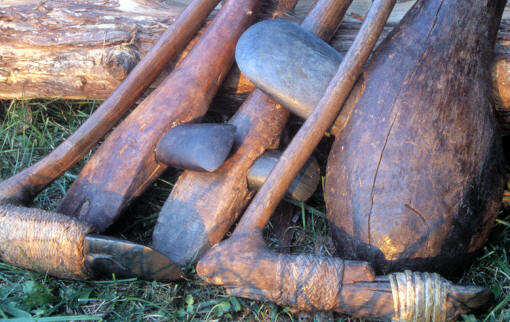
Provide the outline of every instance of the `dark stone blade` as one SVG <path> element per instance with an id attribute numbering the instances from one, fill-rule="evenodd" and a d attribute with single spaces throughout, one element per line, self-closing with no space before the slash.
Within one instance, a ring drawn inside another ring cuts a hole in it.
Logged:
<path id="1" fill-rule="evenodd" d="M 156 158 L 160 162 L 173 167 L 198 171 L 206 171 L 211 172 L 217 169 L 225 160 L 228 156 L 232 148 L 235 134 L 235 126 L 228 124 L 184 124 L 171 128 L 162 138 L 159 142 L 156 149 Z"/>
<path id="2" fill-rule="evenodd" d="M 320 168 L 316 158 L 311 157 L 303 167 L 290 186 L 287 192 L 287 196 L 298 201 L 305 201 L 310 198 L 315 191 L 320 181 Z M 263 185 L 273 168 L 280 159 L 282 152 L 275 150 L 269 150 L 259 157 L 250 168 L 247 178 L 249 187 L 253 190 L 258 190 Z"/>
<path id="3" fill-rule="evenodd" d="M 165 256 L 152 248 L 135 243 L 105 236 L 93 235 L 87 235 L 85 239 L 85 265 L 96 276 L 106 276 L 111 277 L 113 273 L 118 278 L 136 277 L 146 280 L 154 280 L 164 282 L 180 279 L 184 277 L 182 270 L 175 263 Z"/>
<path id="4" fill-rule="evenodd" d="M 239 67 L 249 80 L 271 97 L 299 116 L 304 118 L 308 117 L 321 98 L 342 60 L 342 55 L 333 48 L 312 33 L 305 30 L 294 23 L 282 20 L 267 20 L 256 24 L 247 30 L 240 39 L 236 48 L 236 60 Z"/>

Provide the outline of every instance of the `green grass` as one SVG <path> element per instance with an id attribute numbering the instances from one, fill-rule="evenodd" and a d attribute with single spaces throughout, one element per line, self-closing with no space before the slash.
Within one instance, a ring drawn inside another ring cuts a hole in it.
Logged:
<path id="1" fill-rule="evenodd" d="M 215 319 L 256 320 L 311 320 L 350 319 L 333 313 L 291 313 L 290 308 L 228 296 L 221 287 L 207 285 L 198 278 L 193 267 L 186 268 L 187 280 L 171 283 L 163 283 L 140 281 L 135 279 L 119 280 L 113 277 L 109 280 L 80 282 L 60 279 L 21 269 L 0 262 L 0 318 L 15 318 L 21 321 L 35 319 L 41 321 L 96 320 L 120 321 L 133 320 L 211 320 Z M 0 101 L 0 179 L 5 179 L 45 156 L 76 129 L 99 104 L 95 102 L 75 102 L 33 100 L 29 101 Z M 266 240 L 273 249 L 283 252 L 334 255 L 334 249 L 325 215 L 323 188 L 319 190 L 306 204 L 294 202 L 283 202 L 278 209 L 279 217 L 271 222 L 266 230 Z M 461 281 L 467 284 L 483 285 L 491 289 L 496 299 L 492 307 L 476 316 L 463 316 L 462 320 L 510 321 L 510 250 L 510 212 L 503 210 L 482 254 L 466 272 Z M 159 209 L 170 192 L 180 172 L 170 169 L 148 191 L 131 206 L 126 214 L 106 234 L 149 244 Z M 82 161 L 40 194 L 36 199 L 33 206 L 53 211 L 86 161 Z M 324 149 L 316 152 L 320 159 L 325 159 L 328 152 Z"/>

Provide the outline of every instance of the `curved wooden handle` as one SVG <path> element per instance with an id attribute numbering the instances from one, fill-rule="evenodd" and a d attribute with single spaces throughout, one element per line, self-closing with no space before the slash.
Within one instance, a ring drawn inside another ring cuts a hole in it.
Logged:
<path id="1" fill-rule="evenodd" d="M 153 243 L 156 248 L 180 264 L 185 265 L 194 258 L 200 257 L 211 246 L 220 241 L 253 196 L 253 191 L 249 188 L 247 180 L 250 167 L 265 151 L 278 148 L 280 136 L 290 113 L 259 90 L 255 90 L 228 122 L 236 127 L 235 151 L 220 168 L 212 173 L 201 173 L 193 171 L 186 171 L 180 176 L 160 213 L 153 237 Z M 306 19 L 306 27 L 315 32 L 335 29 L 342 19 L 349 0 L 322 0 L 317 2 L 311 13 L 313 19 Z M 315 14 L 324 12 L 324 8 L 331 8 L 334 2 L 333 10 L 329 10 L 327 15 Z M 176 226 L 176 222 L 182 223 Z M 287 6 L 287 10 L 292 8 Z"/>
<path id="2" fill-rule="evenodd" d="M 260 232 L 250 234 L 239 234 L 212 248 L 197 265 L 197 272 L 206 282 L 225 286 L 229 294 L 265 301 L 269 300 L 281 305 L 289 306 L 302 310 L 332 310 L 360 316 L 382 317 L 393 313 L 393 301 L 391 292 L 383 298 L 372 301 L 370 297 L 362 297 L 354 296 L 345 285 L 359 285 L 359 283 L 370 283 L 375 281 L 375 275 L 368 263 L 364 262 L 347 261 L 337 258 L 307 255 L 300 255 L 278 254 L 266 248 Z M 365 309 L 355 314 L 356 308 L 363 305 Z M 370 305 L 375 303 L 380 304 L 375 308 Z M 385 308 L 382 313 L 380 306 Z"/>
<path id="3" fill-rule="evenodd" d="M 177 54 L 182 50 L 195 34 L 203 23 L 204 20 L 220 0 L 195 0 L 190 4 L 169 29 L 165 32 L 154 46 L 136 66 L 119 86 L 84 123 L 64 142 L 42 160 L 12 177 L 0 183 L 0 198 L 13 199 L 23 202 L 29 201 L 54 180 L 60 176 L 85 155 L 118 121 L 132 106 L 143 92 Z"/>
<path id="4" fill-rule="evenodd" d="M 75 181 L 62 201 L 58 210 L 67 215 L 78 216 L 80 220 L 93 224 L 99 231 L 104 231 L 120 214 L 133 198 L 138 196 L 157 178 L 162 174 L 167 167 L 157 161 L 154 153 L 158 141 L 167 130 L 176 125 L 200 119 L 206 112 L 218 88 L 234 61 L 234 50 L 237 40 L 243 31 L 254 22 L 256 12 L 261 4 L 261 0 L 227 0 L 212 23 L 201 38 L 182 62 L 157 89 L 153 92 L 116 128 L 94 154 Z"/>
<path id="5" fill-rule="evenodd" d="M 0 256 L 6 261 L 14 265 L 44 273 L 61 278 L 80 279 L 86 279 L 92 276 L 84 264 L 85 258 L 83 253 L 85 236 L 91 231 L 91 227 L 76 220 L 57 213 L 36 209 L 15 206 L 4 203 L 0 205 Z"/>

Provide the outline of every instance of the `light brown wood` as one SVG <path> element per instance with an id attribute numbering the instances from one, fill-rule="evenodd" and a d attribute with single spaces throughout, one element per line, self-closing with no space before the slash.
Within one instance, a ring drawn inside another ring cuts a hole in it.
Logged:
<path id="1" fill-rule="evenodd" d="M 209 14 L 220 0 L 194 0 L 171 26 L 162 35 L 158 41 L 129 74 L 129 75 L 86 121 L 64 142 L 42 160 L 12 177 L 0 183 L 0 199 L 17 199 L 19 203 L 31 200 L 43 189 L 83 157 L 119 120 L 130 108 L 140 96 L 168 64 L 177 57 L 196 34 Z"/>
<path id="2" fill-rule="evenodd" d="M 105 99 L 120 83 L 137 63 L 148 51 L 161 35 L 176 19 L 185 7 L 181 4 L 169 4 L 159 0 L 130 1 L 116 0 L 86 0 L 69 2 L 56 0 L 44 1 L 16 1 L 0 2 L 0 79 L 1 92 L 0 97 L 6 99 L 24 97 L 57 97 L 73 99 Z"/>
<path id="3" fill-rule="evenodd" d="M 146 53 L 191 0 L 78 0 L 71 2 L 60 0 L 50 0 L 42 2 L 37 0 L 2 0 L 0 4 L 0 99 L 40 97 L 72 99 L 106 99 L 126 76 L 131 69 Z M 507 124 L 510 120 L 510 91 L 510 37 L 510 5 L 506 7 L 496 47 L 497 58 L 493 72 L 493 79 L 498 88 L 498 108 Z M 347 14 L 345 23 L 337 33 L 332 45 L 344 53 L 352 42 L 372 1 L 368 0 L 354 0 Z M 233 69 L 220 90 L 217 101 L 238 105 L 253 89 L 251 83 L 239 73 L 238 69 Z M 383 36 L 399 21 L 415 1 L 398 1 Z M 303 18 L 315 0 L 300 0 L 296 8 L 297 17 Z M 165 72 L 154 85 L 159 84 L 166 76 Z M 265 0 L 271 4 L 275 0 Z"/>

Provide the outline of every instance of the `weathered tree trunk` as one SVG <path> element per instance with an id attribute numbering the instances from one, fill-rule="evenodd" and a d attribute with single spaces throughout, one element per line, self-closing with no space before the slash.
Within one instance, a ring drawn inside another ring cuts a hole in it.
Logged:
<path id="1" fill-rule="evenodd" d="M 78 0 L 70 2 L 63 0 L 5 0 L 0 2 L 0 99 L 44 97 L 70 99 L 105 99 L 120 83 L 134 66 L 147 52 L 159 37 L 182 11 L 189 0 Z M 510 30 L 510 10 L 506 10 L 500 29 L 496 49 L 497 58 L 493 73 L 498 109 L 510 129 Z M 360 20 L 368 10 L 371 0 L 354 0 L 343 26 L 336 35 L 333 46 L 342 52 L 346 51 L 361 25 Z M 241 101 L 254 86 L 242 76 L 235 67 L 224 84 L 218 96 L 220 102 Z M 386 33 L 399 21 L 415 1 L 405 0 L 397 4 L 390 18 Z M 315 0 L 300 0 L 296 9 L 297 17 L 303 17 Z M 270 5 L 277 0 L 265 0 Z M 162 75 L 156 85 L 167 75 Z"/>
<path id="2" fill-rule="evenodd" d="M 184 8 L 182 4 L 168 4 L 160 0 L 127 1 L 121 0 L 85 0 L 77 1 L 53 0 L 47 1 L 31 0 L 13 1 L 0 3 L 0 98 L 9 99 L 23 97 L 59 97 L 69 99 L 104 99 L 116 88 L 140 59 L 150 49 L 157 39 L 179 15 Z"/>

